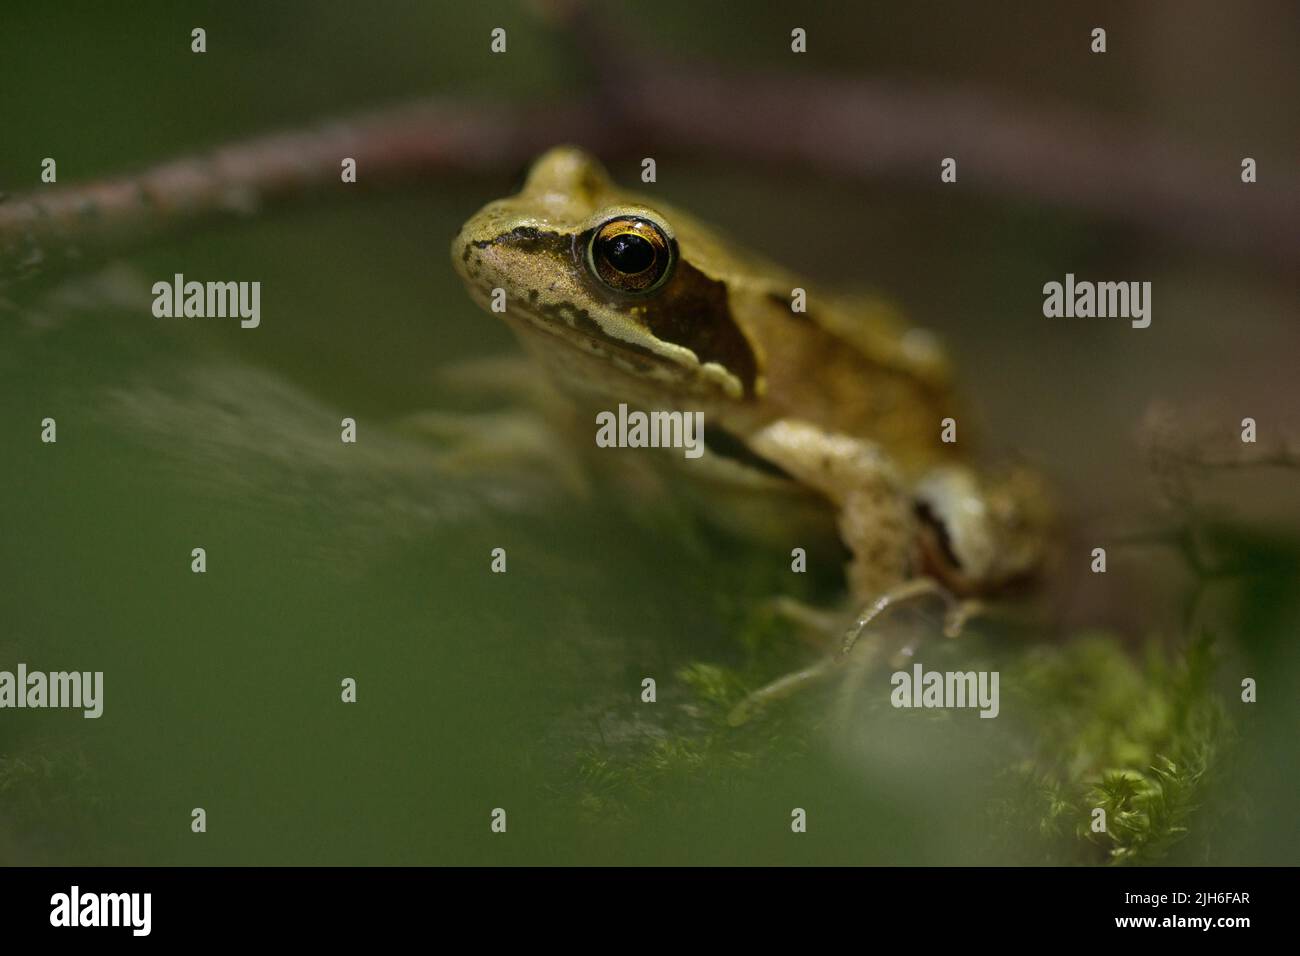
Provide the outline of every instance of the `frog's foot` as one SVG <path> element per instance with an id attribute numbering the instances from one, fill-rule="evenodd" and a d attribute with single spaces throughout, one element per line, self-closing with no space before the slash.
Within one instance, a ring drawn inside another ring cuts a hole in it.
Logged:
<path id="1" fill-rule="evenodd" d="M 814 606 L 787 595 L 775 595 L 761 605 L 764 612 L 795 627 L 805 639 L 824 651 L 843 631 L 844 615 Z M 820 662 L 802 670 L 788 674 L 751 693 L 730 711 L 727 720 L 732 727 L 742 725 L 771 703 L 793 695 L 805 687 L 812 685 L 833 673 L 836 662 L 834 656 L 828 656 Z"/>
<path id="2" fill-rule="evenodd" d="M 749 694 L 728 714 L 728 723 L 733 726 L 744 724 L 771 703 L 787 698 L 841 670 L 856 650 L 866 651 L 856 655 L 855 668 L 860 676 L 864 675 L 886 651 L 884 636 L 862 648 L 861 638 L 870 626 L 891 610 L 915 602 L 937 597 L 947 605 L 943 628 L 944 635 L 951 638 L 959 636 L 968 621 L 983 611 L 983 604 L 959 599 L 940 583 L 926 577 L 905 582 L 885 592 L 866 606 L 843 635 L 838 651 L 809 667 L 782 677 Z M 835 619 L 833 615 L 808 607 L 790 599 L 786 599 L 778 606 L 798 623 L 813 623 L 824 628 Z M 897 648 L 891 657 L 891 663 L 898 665 L 913 656 L 922 637 L 914 637 Z"/>
<path id="3" fill-rule="evenodd" d="M 987 606 L 981 602 L 973 600 L 959 600 L 944 614 L 943 633 L 946 638 L 956 638 L 961 636 L 968 621 L 975 617 L 983 617 L 988 611 Z M 914 660 L 921 645 L 928 639 L 933 636 L 932 632 L 924 630 L 916 633 L 897 648 L 890 659 L 890 666 L 896 669 L 903 667 Z"/>
<path id="4" fill-rule="evenodd" d="M 774 618 L 789 623 L 819 646 L 824 646 L 843 631 L 844 615 L 822 609 L 786 595 L 777 595 L 765 601 L 762 606 L 763 610 Z"/>
<path id="5" fill-rule="evenodd" d="M 985 606 L 980 601 L 960 599 L 942 584 L 933 579 L 924 577 L 907 581 L 885 592 L 865 607 L 845 633 L 839 653 L 842 658 L 850 653 L 866 628 L 874 621 L 887 612 L 901 605 L 933 597 L 941 599 L 947 605 L 943 625 L 943 632 L 946 637 L 953 638 L 960 636 L 969 620 L 985 612 Z"/>
<path id="6" fill-rule="evenodd" d="M 571 493 L 583 495 L 589 490 L 587 480 L 579 465 L 568 456 L 544 417 L 528 410 L 519 409 L 484 413 L 425 411 L 406 416 L 397 425 L 402 430 L 430 440 L 439 446 L 438 464 L 447 474 L 486 475 L 512 471 L 530 473 L 541 471 L 554 477 Z"/>
<path id="7" fill-rule="evenodd" d="M 829 676 L 837 668 L 838 658 L 828 657 L 818 663 L 802 670 L 790 673 L 750 693 L 728 712 L 727 721 L 730 726 L 737 727 L 746 723 L 773 702 L 787 698 Z"/>

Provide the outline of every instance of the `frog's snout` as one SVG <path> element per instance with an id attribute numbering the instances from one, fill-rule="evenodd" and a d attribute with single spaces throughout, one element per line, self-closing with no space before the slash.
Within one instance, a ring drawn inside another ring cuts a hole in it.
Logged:
<path id="1" fill-rule="evenodd" d="M 469 220 L 452 241 L 450 251 L 453 268 L 472 293 L 480 290 L 487 292 L 494 288 L 505 287 L 505 277 L 493 253 L 491 244 L 473 240 L 473 220 Z"/>

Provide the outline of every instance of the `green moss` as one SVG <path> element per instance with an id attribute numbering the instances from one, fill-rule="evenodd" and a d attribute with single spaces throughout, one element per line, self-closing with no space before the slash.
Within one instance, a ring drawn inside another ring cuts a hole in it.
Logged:
<path id="1" fill-rule="evenodd" d="M 1029 828 L 1039 839 L 1032 851 L 1052 862 L 1154 863 L 1163 860 L 1189 834 L 1198 806 L 1229 732 L 1221 700 L 1213 693 L 1209 679 L 1213 671 L 1212 641 L 1205 637 L 1169 657 L 1154 648 L 1137 660 L 1114 637 L 1092 634 L 1053 648 L 1040 648 L 1027 652 L 1004 684 L 1020 688 L 1026 711 L 1035 717 L 1033 727 L 1024 729 L 1030 754 L 1010 771 L 1020 779 L 1014 789 L 1019 798 L 1005 800 L 992 810 L 1001 838 L 1011 840 L 1019 826 Z M 1094 812 L 1099 808 L 1105 812 L 1103 831 Z"/>
<path id="2" fill-rule="evenodd" d="M 1213 643 L 1206 637 L 1172 653 L 1154 647 L 1135 655 L 1113 634 L 1085 633 L 1056 645 L 1024 645 L 1000 655 L 1003 693 L 1017 698 L 1010 710 L 1026 719 L 1007 721 L 985 758 L 1003 765 L 986 810 L 988 858 L 998 862 L 1046 864 L 1152 863 L 1168 859 L 1198 825 L 1200 805 L 1228 732 L 1222 704 L 1212 691 Z M 675 792 L 683 802 L 745 774 L 771 773 L 775 762 L 801 758 L 826 723 L 827 696 L 814 691 L 775 706 L 760 719 L 735 729 L 726 724 L 726 713 L 751 690 L 808 656 L 782 627 L 754 614 L 738 631 L 744 652 L 735 666 L 693 661 L 679 670 L 682 718 L 630 746 L 588 749 L 579 756 L 583 808 L 596 814 L 626 820 L 639 802 Z M 1105 810 L 1105 830 L 1093 832 L 1095 808 Z M 995 644 L 976 642 L 964 654 L 984 655 Z"/>

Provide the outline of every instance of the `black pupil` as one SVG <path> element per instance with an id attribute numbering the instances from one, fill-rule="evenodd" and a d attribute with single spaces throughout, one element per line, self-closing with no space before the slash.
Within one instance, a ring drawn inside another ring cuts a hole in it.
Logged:
<path id="1" fill-rule="evenodd" d="M 624 233 L 606 241 L 604 249 L 605 255 L 610 264 L 624 274 L 638 274 L 649 268 L 655 260 L 655 253 L 653 247 L 644 237 L 631 233 Z"/>

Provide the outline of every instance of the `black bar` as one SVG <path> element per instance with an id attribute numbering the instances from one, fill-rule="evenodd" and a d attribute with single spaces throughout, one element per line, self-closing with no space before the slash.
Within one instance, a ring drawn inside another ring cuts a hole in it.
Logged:
<path id="1" fill-rule="evenodd" d="M 336 944 L 342 940 L 375 941 L 413 932 L 437 940 L 452 932 L 477 932 L 485 942 L 517 931 L 540 946 L 548 937 L 611 941 L 637 935 L 667 942 L 670 929 L 709 924 L 703 932 L 736 940 L 755 935 L 844 932 L 866 941 L 884 932 L 919 934 L 915 942 L 1092 939 L 1175 940 L 1197 935 L 1230 945 L 1259 930 L 1277 932 L 1291 921 L 1285 910 L 1294 882 L 1294 870 L 1257 868 L 1068 869 L 552 869 L 51 868 L 0 870 L 0 912 L 6 942 L 29 938 L 97 943 L 135 938 L 134 926 L 143 928 L 143 910 L 122 910 L 118 926 L 51 926 L 63 894 L 71 904 L 71 888 L 76 885 L 82 914 L 99 913 L 100 894 L 149 893 L 149 938 L 175 943 L 284 940 Z M 1150 925 L 1119 925 L 1124 920 L 1153 920 Z"/>

